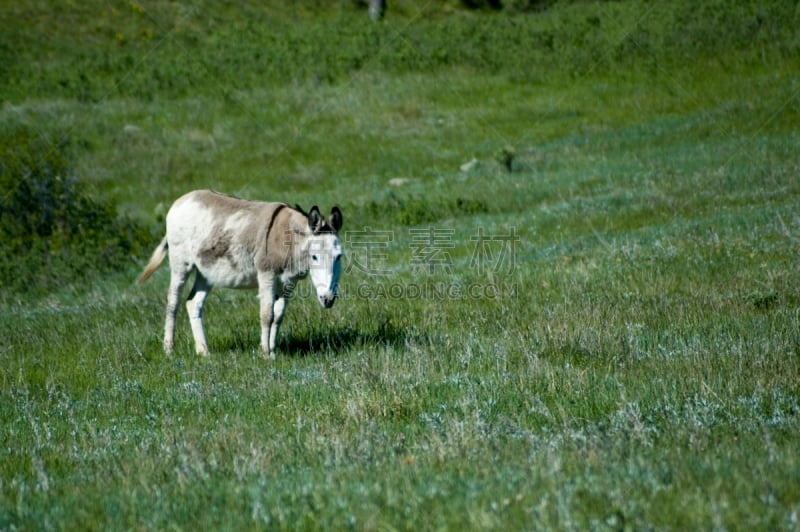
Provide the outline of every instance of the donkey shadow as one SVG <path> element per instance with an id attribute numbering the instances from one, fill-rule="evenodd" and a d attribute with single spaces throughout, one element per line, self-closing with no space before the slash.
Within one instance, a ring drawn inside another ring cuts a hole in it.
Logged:
<path id="1" fill-rule="evenodd" d="M 333 353 L 361 346 L 377 346 L 404 347 L 410 339 L 419 339 L 419 334 L 413 334 L 406 329 L 397 326 L 387 321 L 382 321 L 376 328 L 367 330 L 354 328 L 350 326 L 336 327 L 323 332 L 316 332 L 310 335 L 298 335 L 291 332 L 281 340 L 278 341 L 278 352 L 286 355 L 296 357 L 304 357 L 329 353 Z"/>
<path id="2" fill-rule="evenodd" d="M 359 347 L 368 347 L 385 346 L 397 348 L 406 346 L 410 342 L 418 343 L 427 336 L 417 331 L 402 328 L 388 322 L 382 322 L 376 327 L 368 329 L 360 329 L 350 326 L 333 327 L 326 330 L 305 334 L 289 330 L 279 337 L 277 345 L 278 356 L 285 356 L 303 358 L 309 356 L 317 356 L 325 354 L 331 354 Z M 243 352 L 255 348 L 258 344 L 258 338 L 249 333 L 245 334 L 236 334 L 224 339 L 217 338 L 213 350 L 227 352 Z"/>

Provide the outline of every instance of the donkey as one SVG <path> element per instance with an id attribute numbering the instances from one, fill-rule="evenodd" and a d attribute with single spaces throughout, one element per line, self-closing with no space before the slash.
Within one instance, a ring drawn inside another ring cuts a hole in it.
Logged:
<path id="1" fill-rule="evenodd" d="M 140 284 L 145 282 L 159 266 L 168 252 L 171 275 L 168 293 L 163 347 L 167 355 L 173 352 L 175 323 L 182 289 L 190 273 L 195 271 L 195 280 L 186 304 L 197 354 L 205 356 L 209 353 L 202 320 L 204 302 L 213 286 L 232 288 L 258 288 L 260 301 L 261 345 L 263 357 L 274 360 L 278 331 L 289 299 L 297 281 L 310 273 L 320 304 L 329 309 L 335 302 L 340 275 L 343 249 L 337 235 L 343 224 L 342 212 L 334 206 L 327 221 L 315 205 L 306 213 L 299 206 L 291 207 L 283 203 L 249 201 L 225 195 L 209 190 L 197 190 L 186 194 L 175 201 L 166 216 L 166 234 L 138 279 Z"/>

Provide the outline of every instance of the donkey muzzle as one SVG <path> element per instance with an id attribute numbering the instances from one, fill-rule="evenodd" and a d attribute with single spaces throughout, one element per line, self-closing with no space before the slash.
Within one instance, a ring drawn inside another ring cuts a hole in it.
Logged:
<path id="1" fill-rule="evenodd" d="M 326 294 L 319 296 L 319 300 L 323 307 L 327 309 L 332 307 L 336 299 L 336 294 L 332 292 L 325 293 Z"/>

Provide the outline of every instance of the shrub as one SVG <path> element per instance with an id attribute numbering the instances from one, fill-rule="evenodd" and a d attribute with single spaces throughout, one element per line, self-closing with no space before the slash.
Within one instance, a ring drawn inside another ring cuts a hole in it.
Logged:
<path id="1" fill-rule="evenodd" d="M 129 263 L 131 254 L 136 253 L 150 235 L 130 219 L 118 216 L 114 205 L 90 198 L 74 171 L 72 143 L 67 135 L 36 134 L 24 127 L 0 132 L 0 258 L 0 292 L 22 290 L 45 291 L 65 282 L 70 282 L 121 267 Z"/>

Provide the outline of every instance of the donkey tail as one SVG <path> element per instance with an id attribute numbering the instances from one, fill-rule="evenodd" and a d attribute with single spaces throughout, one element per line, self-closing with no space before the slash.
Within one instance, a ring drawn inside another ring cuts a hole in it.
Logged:
<path id="1" fill-rule="evenodd" d="M 148 264 L 138 278 L 137 282 L 141 284 L 148 280 L 151 275 L 157 270 L 167 253 L 168 247 L 167 239 L 165 236 L 156 248 Z"/>

